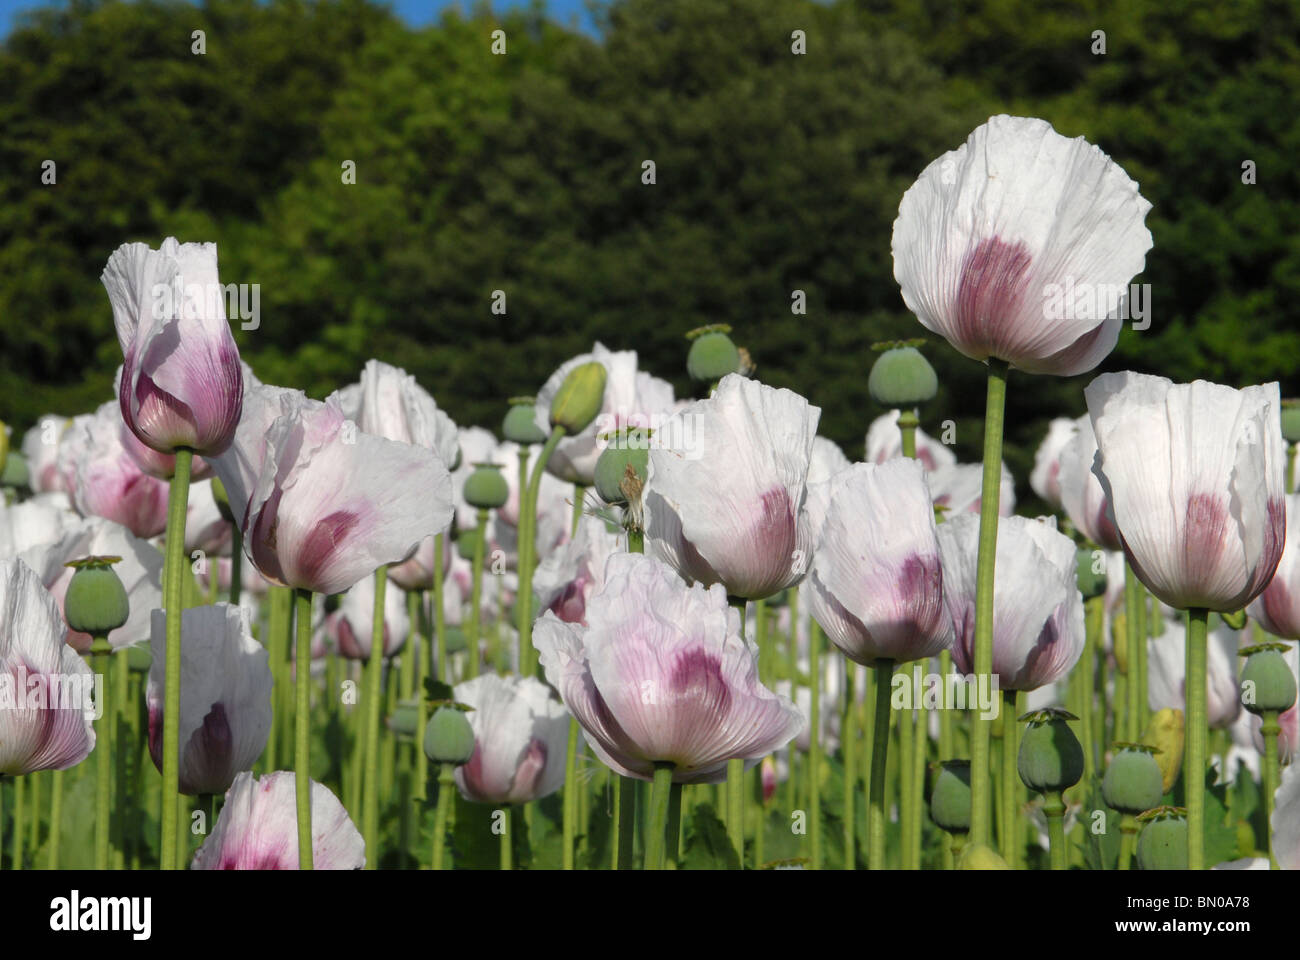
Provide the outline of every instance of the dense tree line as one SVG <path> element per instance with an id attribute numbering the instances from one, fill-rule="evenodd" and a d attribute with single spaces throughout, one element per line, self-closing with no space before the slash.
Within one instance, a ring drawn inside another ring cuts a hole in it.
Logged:
<path id="1" fill-rule="evenodd" d="M 902 193 L 924 166 L 994 112 L 1036 115 L 1102 146 L 1141 184 L 1156 244 L 1138 281 L 1151 284 L 1151 328 L 1126 331 L 1106 368 L 1134 367 L 1182 379 L 1204 376 L 1236 385 L 1281 377 L 1285 394 L 1300 390 L 1300 190 L 1297 183 L 1300 8 L 1286 0 L 1040 3 L 1033 0 L 618 0 L 601 11 L 599 40 L 547 21 L 538 9 L 504 16 L 447 14 L 436 27 L 414 29 L 365 0 L 211 0 L 203 4 L 79 2 L 30 15 L 0 48 L 0 417 L 22 429 L 43 412 L 79 413 L 108 397 L 120 355 L 98 274 L 112 249 L 125 240 L 215 239 L 225 282 L 260 284 L 260 327 L 235 332 L 241 351 L 263 378 L 324 396 L 376 355 L 414 372 L 458 421 L 497 427 L 507 395 L 533 392 L 560 361 L 596 340 L 642 352 L 643 364 L 687 392 L 684 332 L 703 323 L 730 322 L 766 381 L 800 390 L 823 408 L 823 431 L 856 457 L 874 409 L 865 390 L 873 341 L 924 332 L 904 308 L 891 272 L 890 231 Z M 1009 461 L 1022 483 L 1048 417 L 1082 412 L 1081 382 L 1023 378 L 1011 390 Z M 929 350 L 944 387 L 923 422 L 955 418 L 961 457 L 978 458 L 983 378 L 979 367 L 937 342 Z M 55 161 L 56 183 L 42 183 L 44 161 Z M 796 290 L 806 298 L 806 314 L 791 313 Z M 492 31 L 500 29 L 507 52 L 493 53 Z M 505 292 L 505 314 L 491 311 L 496 290 Z"/>

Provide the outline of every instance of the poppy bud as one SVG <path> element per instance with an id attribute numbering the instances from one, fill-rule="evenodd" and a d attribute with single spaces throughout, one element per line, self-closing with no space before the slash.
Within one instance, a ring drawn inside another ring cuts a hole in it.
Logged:
<path id="1" fill-rule="evenodd" d="M 646 479 L 649 456 L 649 430 L 630 430 L 609 437 L 609 443 L 596 462 L 594 478 L 597 494 L 609 505 L 620 505 L 628 502 L 628 493 L 624 489 L 628 468 L 632 469 L 638 482 L 643 485 Z"/>
<path id="2" fill-rule="evenodd" d="M 570 435 L 578 434 L 588 426 L 601 411 L 608 374 L 604 365 L 596 361 L 589 361 L 575 367 L 567 376 L 552 400 L 549 412 L 552 425 L 563 428 Z"/>

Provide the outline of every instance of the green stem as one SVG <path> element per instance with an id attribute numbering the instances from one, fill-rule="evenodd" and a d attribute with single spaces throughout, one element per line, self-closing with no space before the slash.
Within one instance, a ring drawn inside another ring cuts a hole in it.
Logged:
<path id="1" fill-rule="evenodd" d="M 726 825 L 729 840 L 737 858 L 738 868 L 743 870 L 745 861 L 744 830 L 744 758 L 731 758 L 727 764 L 726 795 L 727 800 Z M 739 631 L 741 638 L 745 637 L 746 603 L 744 598 L 730 597 L 729 602 L 739 615 Z"/>
<path id="2" fill-rule="evenodd" d="M 1008 363 L 989 357 L 988 370 L 977 574 L 974 672 L 977 678 L 991 676 L 993 667 L 992 654 L 995 570 L 1000 501 L 1001 465 Z M 971 751 L 971 841 L 978 844 L 990 844 L 990 802 L 991 786 L 989 756 L 991 721 L 981 710 L 974 713 Z"/>
<path id="3" fill-rule="evenodd" d="M 1130 654 L 1134 669 L 1138 694 L 1137 705 L 1139 737 L 1144 732 L 1149 721 L 1150 709 L 1147 665 L 1148 657 L 1148 631 L 1147 624 L 1148 602 L 1148 593 L 1144 585 L 1138 580 L 1136 584 L 1137 604 L 1137 646 Z"/>
<path id="4" fill-rule="evenodd" d="M 953 758 L 953 742 L 954 738 L 953 721 L 951 705 L 943 702 L 939 714 L 940 726 L 939 749 L 939 760 L 945 761 Z M 952 663 L 951 652 L 946 649 L 940 652 L 939 663 L 940 678 L 947 678 L 952 672 Z"/>
<path id="5" fill-rule="evenodd" d="M 628 552 L 635 553 L 644 553 L 644 531 L 639 529 L 627 529 L 628 541 Z"/>
<path id="6" fill-rule="evenodd" d="M 193 451 L 187 448 L 177 448 L 175 452 L 175 472 L 170 482 L 163 579 L 165 622 L 165 654 L 163 756 L 160 867 L 164 870 L 177 869 L 177 805 L 179 794 L 179 739 L 181 664 L 181 635 L 183 600 L 183 578 L 186 574 L 185 529 Z"/>
<path id="7" fill-rule="evenodd" d="M 788 604 L 790 612 L 790 627 L 786 643 L 787 672 L 791 682 L 792 695 L 797 685 L 797 635 L 799 619 L 798 614 L 798 585 L 788 589 Z M 797 800 L 799 796 L 797 771 L 798 751 L 796 742 L 792 739 L 787 748 L 788 764 L 786 791 L 786 809 L 792 811 L 798 806 Z"/>
<path id="8" fill-rule="evenodd" d="M 682 784 L 676 782 L 672 782 L 669 789 L 669 803 L 666 827 L 665 854 L 665 869 L 677 869 L 680 849 L 681 826 Z"/>
<path id="9" fill-rule="evenodd" d="M 914 869 L 921 869 L 923 824 L 925 817 L 924 782 L 926 765 L 928 758 L 928 716 L 923 697 L 917 704 L 915 712 L 916 718 L 911 792 L 916 806 L 916 812 L 912 820 L 912 832 L 910 838 L 910 856 Z"/>
<path id="10" fill-rule="evenodd" d="M 1117 869 L 1126 871 L 1130 869 L 1133 855 L 1135 850 L 1137 834 L 1139 830 L 1138 822 L 1132 814 L 1123 814 L 1121 821 L 1121 845 Z"/>
<path id="11" fill-rule="evenodd" d="M 363 832 L 366 848 L 367 869 L 377 869 L 379 857 L 378 845 L 379 795 L 379 741 L 383 680 L 385 613 L 387 566 L 381 566 L 375 573 L 375 583 L 371 646 L 366 672 L 367 691 L 365 696 L 366 712 L 365 734 L 367 739 L 364 784 L 363 817 Z"/>
<path id="12" fill-rule="evenodd" d="M 49 833 L 48 844 L 48 870 L 59 870 L 60 852 L 60 845 L 62 832 L 63 770 L 56 769 L 51 771 L 50 779 L 51 787 L 51 796 Z"/>
<path id="13" fill-rule="evenodd" d="M 423 590 L 416 590 L 416 617 L 413 621 L 414 627 L 414 639 L 420 648 L 416 660 L 416 674 L 413 694 L 416 698 L 417 708 L 414 785 L 414 799 L 418 808 L 427 798 L 428 759 L 422 748 L 423 733 L 428 722 L 428 700 L 425 689 L 433 654 L 432 635 L 422 617 L 426 595 Z M 435 580 L 439 578 L 441 571 L 441 557 L 436 554 L 435 565 L 436 569 Z"/>
<path id="14" fill-rule="evenodd" d="M 479 675 L 481 606 L 483 571 L 488 514 L 488 509 L 479 508 L 477 513 L 478 527 L 474 547 L 471 578 L 471 599 L 467 632 L 467 674 L 470 679 Z"/>
<path id="15" fill-rule="evenodd" d="M 820 792 L 823 746 L 820 739 L 821 693 L 822 674 L 821 660 L 822 635 L 820 626 L 815 619 L 809 618 L 810 711 L 809 764 L 808 768 L 810 801 L 809 808 L 810 839 L 812 848 L 811 867 L 814 871 L 822 869 L 823 860 Z"/>
<path id="16" fill-rule="evenodd" d="M 1066 870 L 1067 852 L 1065 843 L 1064 822 L 1065 806 L 1061 791 L 1054 791 L 1045 794 L 1044 810 L 1048 824 L 1050 848 L 1050 866 L 1052 870 Z"/>
<path id="17" fill-rule="evenodd" d="M 856 869 L 857 851 L 855 833 L 856 818 L 854 807 L 858 778 L 856 766 L 857 756 L 856 701 L 854 687 L 854 665 L 851 661 L 846 663 L 845 682 L 845 698 L 841 721 L 841 739 L 844 773 L 843 818 L 845 861 L 845 869 Z"/>
<path id="18" fill-rule="evenodd" d="M 654 766 L 653 789 L 650 807 L 650 819 L 646 841 L 645 870 L 665 870 L 667 829 L 671 796 L 672 779 L 674 764 L 667 762 L 656 762 Z"/>
<path id="19" fill-rule="evenodd" d="M 513 869 L 512 854 L 513 837 L 512 808 L 511 804 L 506 804 L 501 809 L 504 815 L 503 830 L 500 840 L 500 870 L 509 871 Z"/>
<path id="20" fill-rule="evenodd" d="M 533 560 L 536 532 L 536 519 L 537 499 L 543 472 L 556 447 L 565 434 L 565 428 L 556 425 L 543 447 L 535 465 L 528 485 L 526 503 L 521 514 L 521 523 L 527 522 L 527 557 L 521 559 L 517 600 L 521 674 L 525 676 L 533 675 L 536 668 L 535 654 L 532 643 Z"/>
<path id="21" fill-rule="evenodd" d="M 1017 724 L 1015 707 L 1016 691 L 1003 689 L 1001 693 L 1003 718 L 1003 746 L 1001 762 L 1002 783 L 1001 796 L 1003 807 L 1003 822 L 1005 826 L 1001 853 L 1008 866 L 1015 867 L 1019 831 L 1017 795 L 1019 782 L 1017 764 L 1016 735 Z"/>
<path id="22" fill-rule="evenodd" d="M 901 411 L 898 420 L 898 425 L 900 430 L 902 455 L 907 458 L 916 459 L 916 431 L 919 424 L 919 419 L 914 409 L 906 411 Z"/>
<path id="23" fill-rule="evenodd" d="M 446 644 L 446 630 L 444 606 L 444 583 L 443 552 L 445 548 L 445 533 L 440 533 L 435 536 L 435 571 L 433 581 L 433 611 L 434 633 L 430 638 L 428 648 L 430 654 L 429 663 L 431 668 L 433 663 L 433 649 L 436 640 L 437 654 L 437 680 L 450 685 Z"/>
<path id="24" fill-rule="evenodd" d="M 636 787 L 637 781 L 619 776 L 616 781 L 618 810 L 617 843 L 618 869 L 631 869 L 633 865 L 636 816 Z"/>
<path id="25" fill-rule="evenodd" d="M 1295 469 L 1296 443 L 1287 443 L 1287 455 L 1285 471 L 1285 484 L 1288 495 L 1295 492 Z"/>
<path id="26" fill-rule="evenodd" d="M 1140 635 L 1138 610 L 1140 585 L 1131 565 L 1126 560 L 1124 592 L 1128 676 L 1126 710 L 1125 739 L 1130 742 L 1136 742 L 1141 735 L 1140 722 L 1140 705 L 1141 690 L 1139 682 L 1138 657 L 1138 645 L 1145 645 L 1145 638 Z"/>
<path id="27" fill-rule="evenodd" d="M 111 660 L 114 684 L 114 693 L 110 700 L 114 707 L 111 722 L 116 729 L 113 735 L 115 746 L 113 753 L 114 775 L 113 781 L 119 794 L 123 799 L 121 816 L 117 817 L 116 846 L 112 865 L 116 870 L 125 868 L 129 840 L 133 839 L 128 825 L 135 819 L 132 815 L 135 802 L 134 790 L 128 782 L 128 766 L 131 747 L 134 741 L 128 734 L 129 728 L 128 712 L 132 702 L 130 696 L 130 673 L 127 658 L 124 652 Z"/>
<path id="28" fill-rule="evenodd" d="M 1093 706 L 1096 683 L 1096 652 L 1099 647 L 1105 616 L 1105 594 L 1090 598 L 1085 603 L 1085 643 L 1080 662 L 1083 670 L 1078 701 L 1080 721 L 1081 742 L 1084 753 L 1084 785 L 1090 785 L 1097 765 L 1093 733 Z"/>
<path id="29" fill-rule="evenodd" d="M 562 800 L 562 834 L 563 838 L 562 865 L 563 870 L 572 870 L 576 867 L 574 858 L 577 821 L 577 794 L 581 788 L 577 775 L 577 750 L 579 735 L 579 723 L 571 716 L 568 733 L 565 762 L 565 779 Z"/>
<path id="30" fill-rule="evenodd" d="M 1188 827 L 1188 870 L 1204 870 L 1205 786 L 1207 735 L 1207 646 L 1208 609 L 1194 608 L 1189 611 L 1186 658 L 1186 692 L 1187 720 L 1184 773 Z"/>
<path id="31" fill-rule="evenodd" d="M 20 871 L 23 867 L 24 810 L 25 777 L 20 775 L 14 778 L 13 831 L 11 838 L 11 869 Z"/>
<path id="32" fill-rule="evenodd" d="M 96 871 L 109 869 L 110 845 L 111 809 L 110 799 L 112 790 L 111 773 L 111 763 L 113 751 L 113 730 L 116 720 L 115 710 L 109 710 L 110 702 L 107 697 L 109 682 L 111 648 L 105 636 L 93 637 L 91 649 L 95 674 L 99 674 L 105 695 L 97 706 L 101 713 L 95 749 L 96 759 L 96 798 L 94 863 Z"/>
<path id="33" fill-rule="evenodd" d="M 874 665 L 875 681 L 875 709 L 873 725 L 873 741 L 869 795 L 869 867 L 874 870 L 885 870 L 885 832 L 886 828 L 885 791 L 885 778 L 889 737 L 891 680 L 895 662 L 889 659 L 878 659 Z"/>
<path id="34" fill-rule="evenodd" d="M 1271 870 L 1278 869 L 1274 847 L 1274 832 L 1272 826 L 1276 792 L 1279 785 L 1279 761 L 1277 747 L 1277 739 L 1280 732 L 1279 710 L 1265 710 L 1262 714 L 1262 723 L 1261 730 L 1265 745 L 1263 759 L 1263 780 L 1265 799 L 1265 829 L 1268 836 L 1268 850 Z M 1226 770 L 1226 759 L 1223 768 Z"/>
<path id="35" fill-rule="evenodd" d="M 899 788 L 900 865 L 903 870 L 916 869 L 911 860 L 911 850 L 910 839 L 913 819 L 918 811 L 918 806 L 912 796 L 913 730 L 912 711 L 904 708 L 897 717 L 898 754 L 897 761 L 898 784 Z"/>
<path id="36" fill-rule="evenodd" d="M 454 789 L 454 765 L 449 763 L 441 763 L 438 781 L 439 785 L 436 806 L 434 831 L 432 844 L 431 869 L 442 870 L 444 865 L 444 855 L 448 815 L 452 799 L 452 793 Z"/>
<path id="37" fill-rule="evenodd" d="M 310 680 L 312 591 L 300 588 L 296 592 L 296 623 L 297 635 L 296 658 L 296 701 L 294 726 L 296 807 L 300 870 L 312 870 L 313 864 L 310 760 Z"/>
<path id="38" fill-rule="evenodd" d="M 242 569 L 243 537 L 238 524 L 232 524 L 231 580 L 229 590 L 230 603 L 236 607 L 240 605 L 242 582 Z"/>
<path id="39" fill-rule="evenodd" d="M 576 536 L 581 518 L 583 514 L 586 485 L 579 483 L 575 483 L 573 487 L 573 492 L 574 498 L 572 512 L 570 537 Z"/>

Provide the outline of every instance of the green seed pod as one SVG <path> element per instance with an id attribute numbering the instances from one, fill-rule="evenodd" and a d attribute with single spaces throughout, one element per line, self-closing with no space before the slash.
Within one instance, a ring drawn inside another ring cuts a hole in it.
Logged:
<path id="1" fill-rule="evenodd" d="M 914 346 L 902 346 L 887 350 L 878 357 L 871 370 L 868 382 L 868 390 L 873 399 L 883 406 L 904 408 L 913 407 L 931 399 L 937 394 L 937 375 L 926 358 Z"/>
<path id="2" fill-rule="evenodd" d="M 969 831 L 971 815 L 970 760 L 949 760 L 941 763 L 933 785 L 930 804 L 931 819 L 942 829 L 951 833 L 964 833 Z"/>
<path id="3" fill-rule="evenodd" d="M 1288 444 L 1300 443 L 1300 400 L 1292 399 L 1286 399 L 1281 402 L 1281 427 L 1283 437 Z"/>
<path id="4" fill-rule="evenodd" d="M 1003 858 L 991 848 L 982 844 L 968 844 L 962 851 L 956 869 L 963 870 L 1006 870 L 1010 868 Z"/>
<path id="5" fill-rule="evenodd" d="M 1077 585 L 1084 599 L 1090 599 L 1104 594 L 1107 587 L 1107 578 L 1105 568 L 1104 555 L 1101 559 L 1101 564 L 1097 563 L 1096 551 L 1080 548 L 1077 553 Z M 1097 566 L 1101 567 L 1101 573 L 1094 572 Z"/>
<path id="6" fill-rule="evenodd" d="M 97 636 L 106 636 L 109 632 L 122 626 L 129 617 L 129 601 L 124 586 L 111 565 L 121 561 L 121 557 L 90 557 L 65 564 L 76 571 L 69 583 L 65 598 L 65 617 L 71 629 Z"/>
<path id="7" fill-rule="evenodd" d="M 1272 710 L 1285 711 L 1295 704 L 1297 693 L 1297 683 L 1284 655 L 1287 644 L 1272 642 L 1242 649 L 1240 655 L 1247 657 L 1241 674 L 1242 704 L 1251 712 L 1257 714 Z"/>
<path id="8" fill-rule="evenodd" d="M 30 475 L 27 462 L 21 453 L 12 450 L 5 460 L 3 469 L 0 473 L 0 486 L 16 488 L 28 488 L 30 484 Z"/>
<path id="9" fill-rule="evenodd" d="M 509 499 L 509 491 L 507 482 L 502 474 L 500 465 L 492 463 L 477 463 L 474 470 L 464 483 L 463 494 L 465 501 L 472 506 L 482 509 L 492 509 L 501 507 Z"/>
<path id="10" fill-rule="evenodd" d="M 1137 818 L 1144 825 L 1138 838 L 1136 849 L 1137 866 L 1143 870 L 1188 870 L 1188 828 L 1185 809 L 1163 806 L 1148 811 Z"/>
<path id="11" fill-rule="evenodd" d="M 468 649 L 468 643 L 467 636 L 461 628 L 454 626 L 447 626 L 444 632 L 444 638 L 446 645 L 447 653 L 452 654 L 462 652 Z"/>
<path id="12" fill-rule="evenodd" d="M 609 435 L 608 444 L 597 459 L 594 471 L 594 485 L 598 494 L 605 503 L 612 505 L 621 505 L 628 502 L 627 492 L 623 489 L 629 467 L 633 470 L 637 483 L 643 485 L 647 476 L 649 443 L 649 431 L 635 429 Z M 628 481 L 629 486 L 637 486 Z"/>
<path id="13" fill-rule="evenodd" d="M 1027 714 L 1019 719 L 1029 724 L 1023 735 L 1017 759 L 1017 766 L 1021 779 L 1030 789 L 1045 793 L 1062 791 L 1076 784 L 1083 775 L 1084 765 L 1083 751 L 1078 739 L 1068 725 L 1068 721 L 1078 719 L 1064 710 L 1050 708 Z"/>
<path id="14" fill-rule="evenodd" d="M 211 481 L 211 491 L 221 516 L 228 522 L 233 523 L 235 519 L 229 503 L 228 495 L 222 482 L 219 477 L 213 477 Z"/>
<path id="15" fill-rule="evenodd" d="M 1163 779 L 1161 769 L 1154 756 L 1155 748 L 1140 744 L 1116 743 L 1116 750 L 1105 773 L 1102 784 L 1103 799 L 1109 807 L 1121 812 L 1136 815 L 1158 806 L 1163 793 Z"/>
<path id="16" fill-rule="evenodd" d="M 476 546 L 482 536 L 480 528 L 476 527 L 459 531 L 456 541 L 458 554 L 462 559 L 472 561 L 474 558 Z"/>
<path id="17" fill-rule="evenodd" d="M 398 737 L 411 738 L 416 735 L 418 723 L 418 703 L 410 700 L 403 700 L 398 703 L 389 718 L 388 725 L 390 730 Z"/>
<path id="18" fill-rule="evenodd" d="M 473 730 L 464 712 L 454 706 L 441 706 L 434 713 L 426 727 L 423 746 L 425 754 L 432 763 L 449 763 L 459 766 L 468 762 L 473 755 L 475 742 Z"/>
<path id="19" fill-rule="evenodd" d="M 695 338 L 688 353 L 687 362 L 687 372 L 693 380 L 705 382 L 716 381 L 729 374 L 738 372 L 741 367 L 741 358 L 738 348 L 726 333 L 719 329 L 703 334 Z"/>
<path id="20" fill-rule="evenodd" d="M 152 665 L 152 653 L 149 643 L 138 643 L 125 649 L 128 668 L 131 672 L 141 674 L 148 674 Z"/>
<path id="21" fill-rule="evenodd" d="M 601 410 L 608 373 L 602 363 L 591 361 L 574 367 L 565 378 L 551 403 L 549 414 L 551 425 L 562 428 L 570 435 L 576 435 L 588 426 Z"/>
<path id="22" fill-rule="evenodd" d="M 547 438 L 545 433 L 535 422 L 535 404 L 532 398 L 519 398 L 511 401 L 512 405 L 503 420 L 502 433 L 506 440 L 522 445 L 526 445 L 544 443 Z"/>

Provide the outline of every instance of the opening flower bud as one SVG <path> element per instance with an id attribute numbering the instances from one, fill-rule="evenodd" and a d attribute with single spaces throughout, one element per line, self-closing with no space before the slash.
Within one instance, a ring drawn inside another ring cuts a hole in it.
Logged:
<path id="1" fill-rule="evenodd" d="M 1162 771 L 1154 756 L 1155 748 L 1143 744 L 1117 743 L 1115 752 L 1103 778 L 1102 787 L 1103 798 L 1108 806 L 1122 813 L 1137 815 L 1153 808 L 1159 804 L 1164 791 Z"/>
<path id="2" fill-rule="evenodd" d="M 607 378 L 607 371 L 604 365 L 594 360 L 579 365 L 569 372 L 552 400 L 549 413 L 551 425 L 563 428 L 568 435 L 577 435 L 590 424 L 601 410 Z"/>
<path id="3" fill-rule="evenodd" d="M 926 358 L 914 346 L 906 345 L 888 349 L 878 357 L 871 369 L 868 382 L 869 393 L 876 402 L 887 407 L 911 408 L 934 397 L 938 386 L 936 373 Z"/>
<path id="4" fill-rule="evenodd" d="M 687 357 L 687 372 L 693 380 L 707 382 L 716 381 L 729 374 L 739 372 L 742 366 L 740 352 L 728 335 L 729 328 L 716 329 L 704 328 L 709 332 L 703 332 L 694 338 Z"/>
<path id="5" fill-rule="evenodd" d="M 502 422 L 502 433 L 506 440 L 522 445 L 545 443 L 546 435 L 537 425 L 535 419 L 535 404 L 533 398 L 516 398 L 511 400 L 511 406 Z"/>
<path id="6" fill-rule="evenodd" d="M 473 755 L 475 744 L 475 736 L 470 723 L 463 710 L 453 705 L 444 705 L 437 709 L 427 724 L 424 737 L 424 752 L 432 763 L 449 763 L 459 766 L 468 762 Z"/>
<path id="7" fill-rule="evenodd" d="M 1152 715 L 1147 728 L 1141 738 L 1141 742 L 1156 749 L 1155 758 L 1162 774 L 1162 791 L 1169 792 L 1177 780 L 1182 766 L 1185 742 L 1185 725 L 1183 712 L 1175 708 L 1163 708 Z"/>
<path id="8" fill-rule="evenodd" d="M 1252 713 L 1261 714 L 1266 711 L 1287 711 L 1294 705 L 1297 697 L 1297 684 L 1284 655 L 1288 645 L 1283 643 L 1271 642 L 1241 649 L 1240 654 L 1246 658 L 1241 677 L 1242 704 Z"/>
<path id="9" fill-rule="evenodd" d="M 942 829 L 950 833 L 965 833 L 969 831 L 971 816 L 970 775 L 970 760 L 949 760 L 941 763 L 932 790 L 930 810 L 933 821 Z"/>
<path id="10" fill-rule="evenodd" d="M 1138 819 L 1144 825 L 1137 842 L 1136 853 L 1138 867 L 1143 870 L 1188 870 L 1188 828 L 1185 808 L 1163 806 L 1143 813 Z"/>
<path id="11" fill-rule="evenodd" d="M 1064 710 L 1050 708 L 1023 715 L 1020 720 L 1029 724 L 1023 735 L 1017 761 L 1018 772 L 1022 780 L 1030 789 L 1045 793 L 1063 791 L 1077 783 L 1083 775 L 1084 757 L 1081 744 L 1067 722 L 1078 719 Z"/>
<path id="12" fill-rule="evenodd" d="M 477 463 L 474 470 L 464 483 L 463 492 L 465 501 L 472 506 L 482 509 L 492 509 L 501 507 L 509 497 L 509 488 L 498 464 L 492 463 Z"/>
<path id="13" fill-rule="evenodd" d="M 1004 859 L 990 847 L 982 844 L 969 844 L 963 849 L 956 868 L 960 870 L 1004 870 L 1011 869 Z"/>
<path id="14" fill-rule="evenodd" d="M 459 555 L 462 559 L 472 561 L 474 557 L 476 545 L 483 535 L 481 528 L 476 527 L 459 531 L 456 542 Z"/>
<path id="15" fill-rule="evenodd" d="M 605 503 L 612 505 L 626 504 L 629 499 L 628 487 L 638 489 L 646 480 L 649 455 L 649 430 L 633 429 L 609 435 L 607 445 L 597 460 L 594 473 L 594 485 L 598 494 Z M 627 474 L 630 467 L 635 478 L 635 483 Z"/>
<path id="16" fill-rule="evenodd" d="M 69 583 L 65 599 L 65 617 L 71 629 L 89 634 L 93 637 L 102 637 L 125 624 L 129 615 L 129 601 L 125 588 L 111 565 L 120 562 L 121 557 L 90 557 L 65 564 L 76 571 Z"/>

